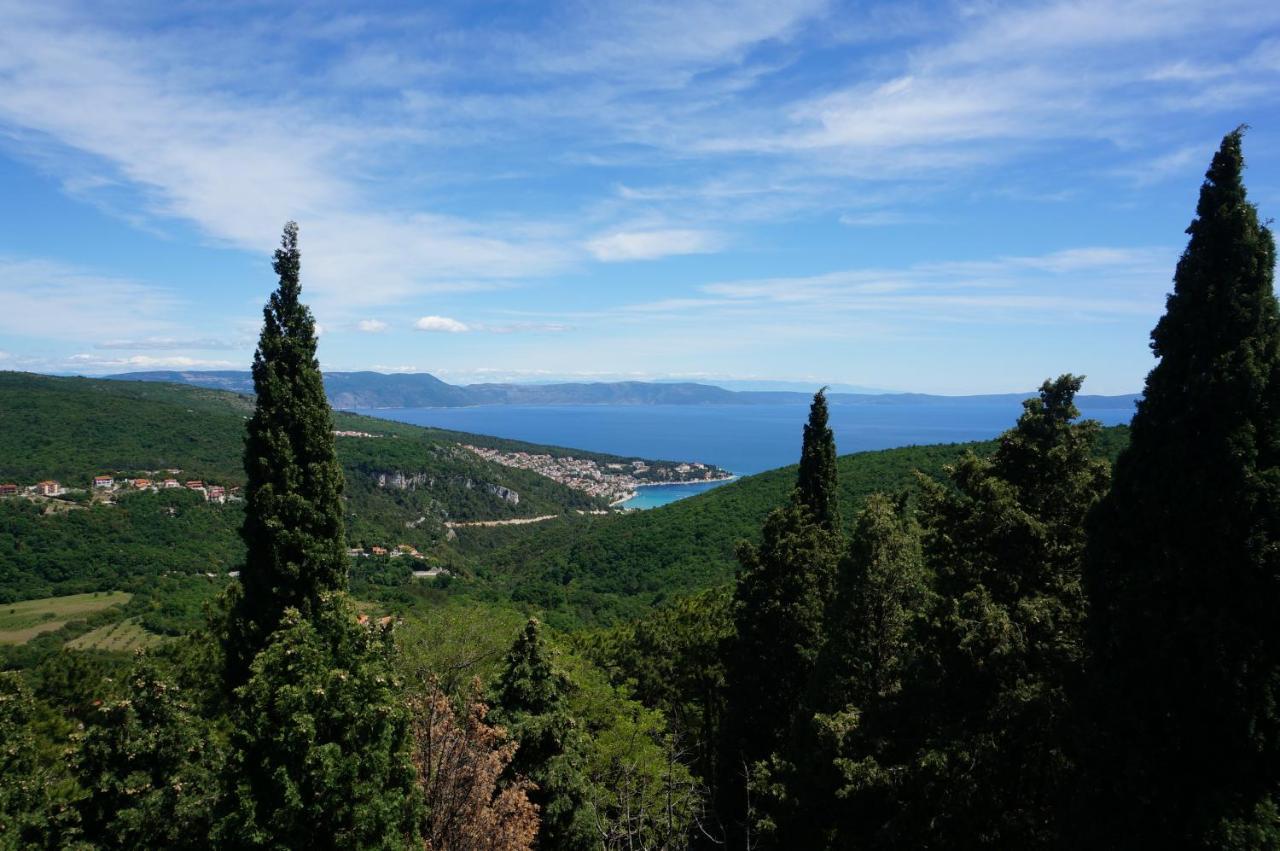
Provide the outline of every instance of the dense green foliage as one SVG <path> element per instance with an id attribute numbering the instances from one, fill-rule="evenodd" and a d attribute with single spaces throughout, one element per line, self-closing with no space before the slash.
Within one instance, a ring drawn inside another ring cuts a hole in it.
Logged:
<path id="1" fill-rule="evenodd" d="M 1226 136 L 1206 175 L 1186 248 L 1178 264 L 1166 313 L 1152 333 L 1152 350 L 1160 360 L 1147 379 L 1145 396 L 1133 420 L 1133 441 L 1117 462 L 1114 487 L 1097 518 L 1091 550 L 1089 581 L 1094 684 L 1098 687 L 1095 718 L 1101 733 L 1096 752 L 1100 842 L 1121 846 L 1139 837 L 1156 844 L 1201 843 L 1223 847 L 1274 847 L 1280 843 L 1280 634 L 1274 622 L 1280 599 L 1280 319 L 1273 287 L 1275 242 L 1245 194 L 1240 130 Z"/>
<path id="2" fill-rule="evenodd" d="M 37 717 L 33 695 L 18 674 L 0 673 L 0 779 L 0 849 L 7 851 L 36 846 L 41 843 L 48 811 L 47 761 L 40 752 L 34 727 Z"/>
<path id="3" fill-rule="evenodd" d="M 127 693 L 117 699 L 106 701 L 93 712 L 75 755 L 74 770 L 85 794 L 77 803 L 81 831 L 96 847 L 118 849 L 147 848 L 197 849 L 206 846 L 216 794 L 215 776 L 221 756 L 206 724 L 183 700 L 179 688 L 165 679 L 153 664 L 144 660 L 130 673 Z"/>
<path id="4" fill-rule="evenodd" d="M 309 619 L 290 609 L 263 651 L 254 658 L 247 683 L 237 690 L 222 812 L 214 833 L 215 842 L 233 847 L 318 847 L 356 849 L 409 847 L 414 829 L 413 769 L 409 756 L 408 719 L 394 672 L 394 648 L 389 631 L 374 623 L 360 624 L 351 605 L 339 595 L 318 600 Z"/>
<path id="5" fill-rule="evenodd" d="M 530 619 L 508 653 L 506 663 L 493 688 L 494 720 L 507 727 L 518 747 L 510 769 L 512 776 L 528 777 L 535 785 L 530 797 L 538 807 L 542 822 L 539 848 L 571 850 L 593 848 L 591 825 L 587 821 L 587 784 L 582 765 L 584 744 L 568 709 L 570 679 L 556 664 L 536 619 Z"/>
<path id="6" fill-rule="evenodd" d="M 872 836 L 894 789 L 878 766 L 896 759 L 886 746 L 903 731 L 902 681 L 918 659 L 918 639 L 928 599 L 928 577 L 924 568 L 919 527 L 904 501 L 874 493 L 858 513 L 850 542 L 839 568 L 836 594 L 827 612 L 828 631 L 793 724 L 790 736 L 774 769 L 785 791 L 781 800 L 772 802 L 772 818 L 780 837 L 798 847 L 827 847 L 840 838 Z"/>
<path id="7" fill-rule="evenodd" d="M 0 500 L 0 602 L 121 587 L 128 577 L 156 578 L 165 573 L 226 574 L 240 563 L 243 551 L 235 532 L 243 514 L 237 504 L 207 504 L 199 495 L 181 489 L 123 495 L 113 505 L 99 503 L 49 512 L 44 505 L 26 500 Z"/>
<path id="8" fill-rule="evenodd" d="M 0 480 L 27 483 L 54 478 L 69 487 L 89 487 L 93 474 L 181 468 L 185 477 L 238 483 L 243 477 L 238 451 L 243 439 L 244 420 L 252 411 L 251 399 L 222 392 L 160 384 L 52 377 L 0 371 Z"/>
<path id="9" fill-rule="evenodd" d="M 1082 380 L 1068 375 L 1043 385 L 1039 398 L 1027 400 L 1023 415 L 990 459 L 967 456 L 949 472 L 951 487 L 928 483 L 922 499 L 926 559 L 936 578 L 924 644 L 925 662 L 918 685 L 926 732 L 914 764 L 913 791 L 920 796 L 915 814 L 929 816 L 919 841 L 951 846 L 1005 844 L 1025 848 L 1053 846 L 1061 831 L 1055 811 L 1073 783 L 1071 688 L 1078 683 L 1083 659 L 1084 604 L 1081 577 L 1085 517 L 1107 489 L 1108 467 L 1092 457 L 1098 424 L 1080 421 L 1072 400 Z"/>

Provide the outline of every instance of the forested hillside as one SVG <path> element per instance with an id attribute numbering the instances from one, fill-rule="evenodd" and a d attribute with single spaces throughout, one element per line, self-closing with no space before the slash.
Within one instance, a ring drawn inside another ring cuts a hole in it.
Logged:
<path id="1" fill-rule="evenodd" d="M 482 577 L 489 580 L 500 595 L 541 609 L 559 626 L 608 623 L 636 616 L 671 597 L 721 585 L 734 578 L 737 543 L 757 540 L 764 517 L 787 497 L 796 479 L 795 465 L 744 478 L 692 498 L 647 511 L 618 516 L 569 517 L 535 530 L 520 528 L 460 530 L 459 543 L 464 551 L 475 555 Z M 934 478 L 969 450 L 984 456 L 995 450 L 995 442 L 918 446 L 846 455 L 838 458 L 840 496 L 845 506 L 858 507 L 871 492 L 915 491 L 918 472 Z M 1097 446 L 1098 455 L 1112 460 L 1127 443 L 1127 427 L 1105 428 Z"/>
<path id="2" fill-rule="evenodd" d="M 244 558 L 238 534 L 244 504 L 234 498 L 218 505 L 183 489 L 136 492 L 129 487 L 94 495 L 90 485 L 94 475 L 165 477 L 171 467 L 181 481 L 196 479 L 233 489 L 243 484 L 243 429 L 253 400 L 230 393 L 185 386 L 0 373 L 0 481 L 28 485 L 51 478 L 70 490 L 63 497 L 0 498 L 0 599 L 18 599 L 109 588 L 128 578 L 169 572 L 225 574 Z M 380 435 L 336 437 L 347 485 L 344 500 L 349 542 L 358 547 L 409 545 L 442 562 L 455 565 L 444 522 L 505 519 L 606 508 L 606 503 L 532 472 L 491 463 L 458 446 L 459 440 L 485 446 L 485 437 L 442 432 L 351 415 L 338 416 L 338 430 Z M 403 487 L 395 485 L 394 473 L 403 476 Z"/>

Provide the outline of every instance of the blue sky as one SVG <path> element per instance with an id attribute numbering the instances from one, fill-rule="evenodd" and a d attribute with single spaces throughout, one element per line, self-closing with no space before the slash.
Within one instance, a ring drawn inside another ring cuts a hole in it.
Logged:
<path id="1" fill-rule="evenodd" d="M 1237 0 L 1097 2 L 641 2 L 397 4 L 222 2 L 0 2 L 0 368 L 93 374 L 160 368 L 245 368 L 251 356 L 262 302 L 274 284 L 268 258 L 286 219 L 300 222 L 305 291 L 322 329 L 320 356 L 325 368 L 428 371 L 455 382 L 565 378 L 782 379 L 949 393 L 1025 390 L 1060 372 L 1086 373 L 1092 393 L 1137 391 L 1151 363 L 1147 334 L 1160 314 L 1205 166 L 1223 133 L 1246 121 L 1249 192 L 1265 218 L 1280 215 L 1280 4 Z"/>

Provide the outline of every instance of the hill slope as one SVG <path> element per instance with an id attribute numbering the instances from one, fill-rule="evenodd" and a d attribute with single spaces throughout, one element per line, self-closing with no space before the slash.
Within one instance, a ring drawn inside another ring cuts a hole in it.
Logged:
<path id="1" fill-rule="evenodd" d="M 94 475 L 163 477 L 171 467 L 181 480 L 196 479 L 233 488 L 244 484 L 240 460 L 245 420 L 252 413 L 252 399 L 232 393 L 182 385 L 69 378 L 0 372 L 0 481 L 29 485 L 48 478 L 85 491 L 65 498 L 0 498 L 0 599 L 106 587 L 113 577 L 225 571 L 240 561 L 240 503 L 214 504 L 184 489 L 149 492 L 119 491 L 89 495 L 88 487 Z M 492 463 L 459 446 L 463 444 L 564 456 L 572 451 L 432 429 L 341 413 L 334 418 L 337 429 L 377 436 L 338 436 L 338 452 L 345 472 L 348 540 L 358 546 L 412 545 L 436 561 L 459 564 L 445 522 L 523 518 L 605 509 L 607 503 L 533 472 Z M 625 462 L 631 460 L 591 453 L 575 453 L 602 461 Z"/>
<path id="2" fill-rule="evenodd" d="M 499 541 L 485 542 L 486 533 L 464 532 L 459 543 L 475 552 L 488 548 L 482 559 L 487 568 L 481 573 L 500 594 L 546 611 L 549 620 L 563 626 L 606 623 L 636 616 L 669 596 L 723 584 L 733 578 L 737 563 L 734 553 L 738 540 L 758 540 L 762 523 L 771 510 L 785 502 L 796 480 L 795 465 L 744 478 L 691 498 L 648 511 L 613 516 L 568 518 L 530 534 L 509 530 L 498 532 Z M 983 454 L 994 451 L 995 441 L 977 443 L 930 445 L 851 454 L 838 458 L 843 515 L 847 524 L 864 498 L 874 491 L 894 492 L 915 487 L 916 471 L 936 477 L 967 449 Z M 1097 454 L 1113 460 L 1128 440 L 1128 427 L 1104 428 Z"/>

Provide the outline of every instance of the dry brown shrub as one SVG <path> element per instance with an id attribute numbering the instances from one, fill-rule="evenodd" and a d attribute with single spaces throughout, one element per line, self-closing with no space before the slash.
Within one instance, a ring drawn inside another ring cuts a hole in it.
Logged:
<path id="1" fill-rule="evenodd" d="M 479 679 L 473 681 L 466 703 L 465 718 L 460 719 L 447 695 L 433 678 L 425 694 L 413 700 L 415 750 L 414 757 L 426 806 L 422 834 L 430 851 L 526 851 L 532 848 L 539 828 L 538 808 L 528 799 L 529 781 L 501 784 L 500 779 L 516 752 L 516 743 L 508 740 L 505 729 L 485 723 L 488 708 L 482 700 Z"/>

